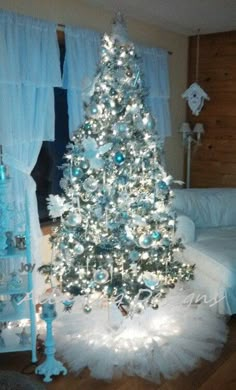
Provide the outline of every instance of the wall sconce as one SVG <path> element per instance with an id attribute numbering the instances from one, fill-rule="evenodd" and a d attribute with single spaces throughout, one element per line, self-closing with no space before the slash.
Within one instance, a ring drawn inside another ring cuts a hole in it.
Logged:
<path id="1" fill-rule="evenodd" d="M 182 137 L 184 145 L 187 147 L 187 163 L 186 184 L 186 188 L 190 188 L 190 184 L 191 166 L 191 153 L 192 143 L 194 143 L 198 147 L 201 143 L 201 138 L 204 132 L 204 128 L 202 123 L 196 123 L 192 131 L 189 123 L 188 122 L 184 122 L 181 126 L 179 131 L 182 133 Z"/>

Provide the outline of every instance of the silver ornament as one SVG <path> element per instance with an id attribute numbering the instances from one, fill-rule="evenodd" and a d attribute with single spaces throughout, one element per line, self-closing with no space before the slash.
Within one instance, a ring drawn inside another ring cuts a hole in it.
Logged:
<path id="1" fill-rule="evenodd" d="M 104 269 L 98 269 L 98 270 L 94 272 L 94 279 L 97 284 L 104 284 L 108 281 L 109 275 L 108 271 Z"/>
<path id="2" fill-rule="evenodd" d="M 80 224 L 82 220 L 81 215 L 77 213 L 71 213 L 73 212 L 69 213 L 67 217 L 65 222 L 66 226 L 70 227 L 74 227 Z"/>
<path id="3" fill-rule="evenodd" d="M 98 181 L 92 177 L 87 178 L 84 182 L 83 185 L 84 190 L 90 193 L 92 193 L 96 191 L 98 187 Z"/>
<path id="4" fill-rule="evenodd" d="M 139 245 L 143 248 L 147 248 L 151 247 L 153 240 L 151 235 L 147 234 L 144 234 L 140 236 L 139 241 Z"/>
<path id="5" fill-rule="evenodd" d="M 84 253 L 84 247 L 81 243 L 77 243 L 74 248 L 74 252 L 78 255 L 80 255 Z"/>

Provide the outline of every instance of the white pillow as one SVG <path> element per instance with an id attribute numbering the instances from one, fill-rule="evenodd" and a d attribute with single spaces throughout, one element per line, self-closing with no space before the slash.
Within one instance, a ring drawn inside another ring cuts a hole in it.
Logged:
<path id="1" fill-rule="evenodd" d="M 195 241 L 196 236 L 195 233 L 195 224 L 191 218 L 190 218 L 186 215 L 177 211 L 176 230 L 175 234 L 175 238 L 177 239 L 181 238 L 183 243 L 186 244 Z"/>

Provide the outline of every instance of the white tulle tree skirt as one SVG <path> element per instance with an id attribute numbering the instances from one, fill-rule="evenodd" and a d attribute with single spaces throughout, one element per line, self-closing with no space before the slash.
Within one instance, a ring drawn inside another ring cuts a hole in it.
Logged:
<path id="1" fill-rule="evenodd" d="M 98 379 L 110 380 L 121 375 L 136 375 L 154 382 L 160 382 L 160 377 L 171 378 L 180 373 L 187 373 L 197 366 L 200 359 L 212 361 L 216 359 L 227 337 L 227 329 L 224 318 L 217 315 L 206 303 L 190 304 L 192 300 L 191 291 L 175 287 L 161 303 L 158 310 L 146 309 L 142 314 L 136 315 L 132 319 L 124 317 L 116 306 L 112 305 L 108 306 L 101 302 L 94 303 L 91 313 L 87 314 L 83 312 L 83 298 L 77 298 L 71 312 L 63 312 L 63 305 L 58 303 L 57 308 L 58 317 L 54 322 L 54 328 L 57 350 L 72 371 L 77 374 L 85 367 L 89 368 L 92 376 Z"/>

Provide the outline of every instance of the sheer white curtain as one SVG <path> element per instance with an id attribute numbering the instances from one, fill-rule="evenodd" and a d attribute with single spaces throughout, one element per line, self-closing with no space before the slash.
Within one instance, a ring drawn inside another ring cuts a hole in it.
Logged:
<path id="1" fill-rule="evenodd" d="M 65 40 L 66 50 L 63 75 L 63 87 L 67 90 L 69 125 L 70 137 L 73 133 L 83 121 L 84 118 L 83 103 L 87 98 L 88 94 L 96 72 L 96 67 L 99 60 L 99 55 L 101 35 L 99 33 L 85 29 L 66 27 L 65 30 Z"/>
<path id="2" fill-rule="evenodd" d="M 63 85 L 67 90 L 68 98 L 69 128 L 71 135 L 83 121 L 84 117 L 83 110 L 83 100 L 88 98 L 88 94 L 96 72 L 96 66 L 99 60 L 99 56 L 101 35 L 97 32 L 79 28 L 66 27 L 65 32 L 66 52 L 64 68 Z M 137 53 L 141 56 L 140 65 L 143 73 L 144 83 L 148 90 L 147 103 L 153 115 L 157 120 L 158 133 L 163 140 L 167 136 L 171 135 L 171 128 L 169 106 L 169 83 L 168 60 L 168 51 L 156 48 L 149 48 L 136 45 Z"/>
<path id="3" fill-rule="evenodd" d="M 54 140 L 54 99 L 53 86 L 61 86 L 59 50 L 55 24 L 46 22 L 9 12 L 0 11 L 0 134 L 0 142 L 3 146 L 3 161 L 9 168 L 13 189 L 14 200 L 19 208 L 23 207 L 27 198 L 29 209 L 33 255 L 37 267 L 41 264 L 41 260 L 38 256 L 37 243 L 41 234 L 38 215 L 36 195 L 36 185 L 30 174 L 37 160 L 43 140 Z"/>

